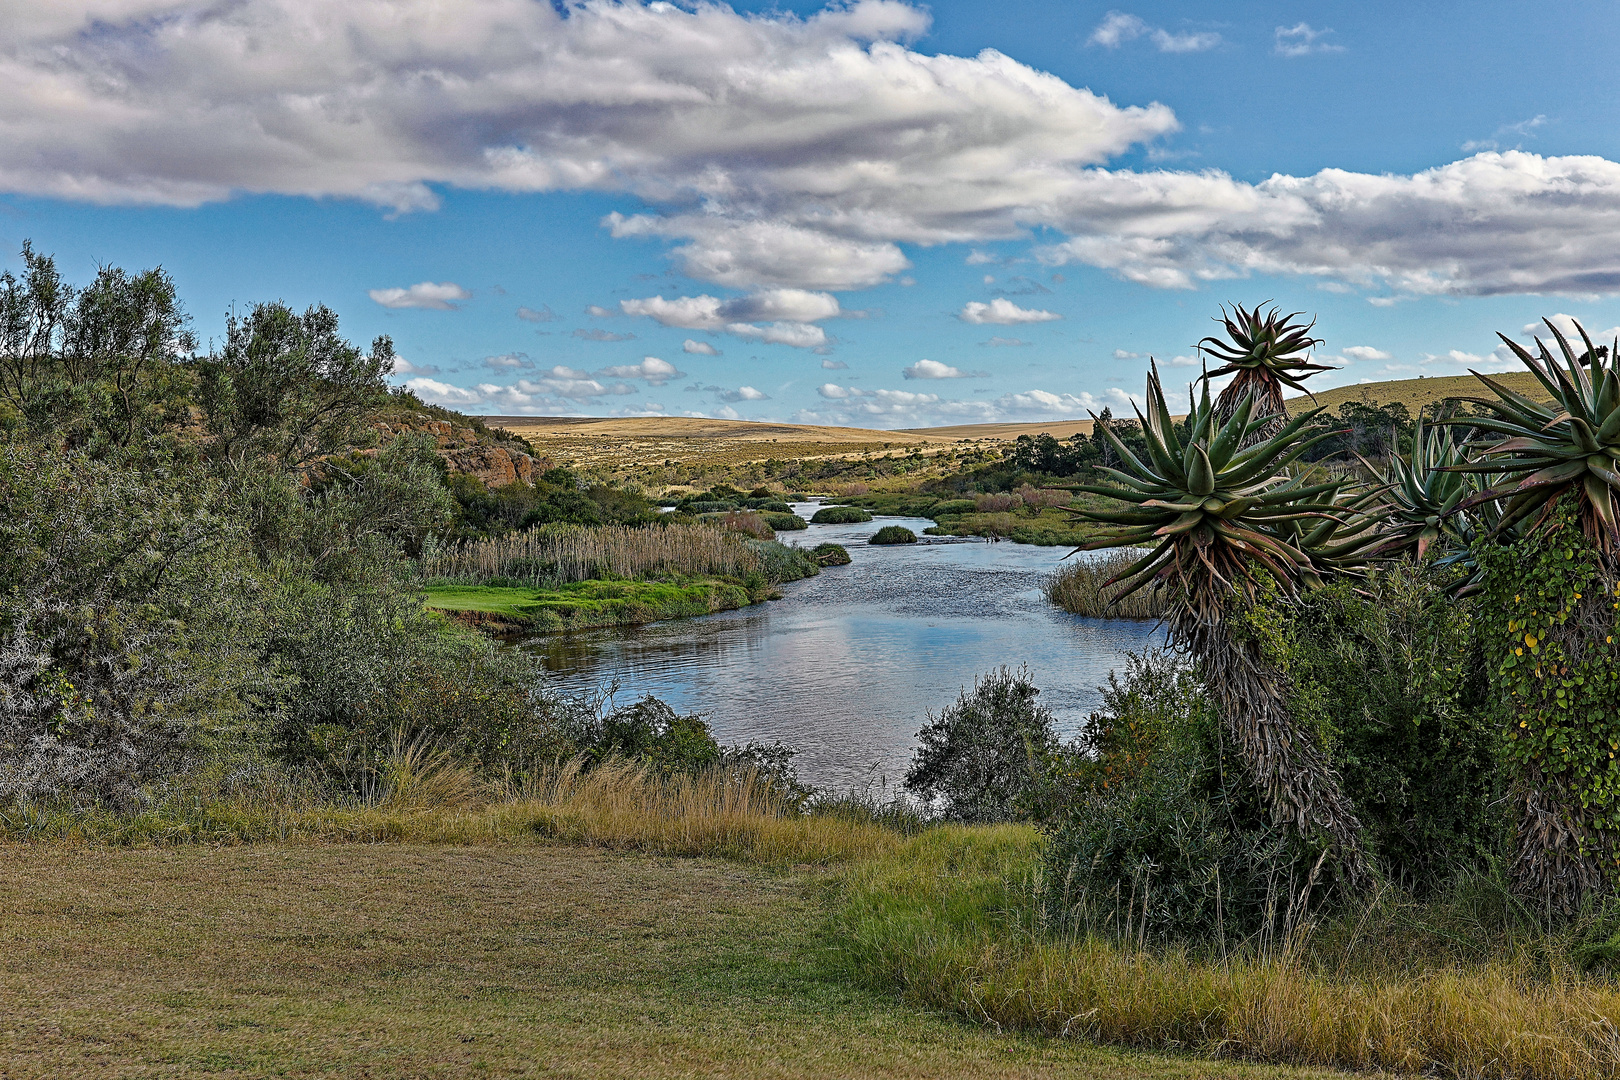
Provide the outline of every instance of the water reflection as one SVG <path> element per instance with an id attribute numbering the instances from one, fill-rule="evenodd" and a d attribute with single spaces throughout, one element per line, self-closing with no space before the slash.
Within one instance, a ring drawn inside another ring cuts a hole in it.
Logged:
<path id="1" fill-rule="evenodd" d="M 860 786 L 881 775 L 894 782 L 904 770 L 928 712 L 947 705 L 979 674 L 1001 665 L 1029 665 L 1044 705 L 1053 711 L 1066 735 L 1098 702 L 1097 688 L 1125 652 L 1160 640 L 1152 622 L 1102 621 L 1071 616 L 1048 606 L 1039 590 L 1065 550 L 947 539 L 904 546 L 873 547 L 864 542 L 882 524 L 900 523 L 921 534 L 927 519 L 883 518 L 865 525 L 816 526 L 781 538 L 807 547 L 828 540 L 848 545 L 855 562 L 783 587 L 785 599 L 739 611 L 651 625 L 542 636 L 523 645 L 541 657 L 556 689 L 575 694 L 617 679 L 622 700 L 653 692 L 680 710 L 703 712 L 722 742 L 781 741 L 800 747 L 798 761 L 803 778 L 820 786 Z M 808 504 L 795 507 L 806 518 L 818 507 Z"/>

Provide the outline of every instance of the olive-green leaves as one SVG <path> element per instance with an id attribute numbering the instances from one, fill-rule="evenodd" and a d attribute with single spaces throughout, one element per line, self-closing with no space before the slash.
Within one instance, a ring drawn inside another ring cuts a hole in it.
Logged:
<path id="1" fill-rule="evenodd" d="M 1303 389 L 1302 380 L 1312 373 L 1332 369 L 1308 362 L 1303 354 L 1322 342 L 1309 334 L 1315 322 L 1302 324 L 1296 321 L 1303 314 L 1297 312 L 1284 316 L 1274 307 L 1264 313 L 1258 305 L 1252 310 L 1234 304 L 1234 311 L 1228 316 L 1223 306 L 1221 320 L 1227 330 L 1224 338 L 1207 336 L 1198 345 L 1224 365 L 1208 374 L 1208 379 L 1248 371 L 1263 374 L 1295 389 Z"/>

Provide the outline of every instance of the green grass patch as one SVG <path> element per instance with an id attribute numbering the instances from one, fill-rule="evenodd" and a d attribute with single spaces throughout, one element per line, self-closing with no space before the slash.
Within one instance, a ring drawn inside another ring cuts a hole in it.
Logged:
<path id="1" fill-rule="evenodd" d="M 871 514 L 860 508 L 848 506 L 834 506 L 821 508 L 813 515 L 811 522 L 815 524 L 849 524 L 870 522 L 873 518 Z"/>
<path id="2" fill-rule="evenodd" d="M 749 591 L 737 583 L 714 579 L 675 581 L 586 580 L 548 588 L 507 587 L 472 585 L 434 585 L 424 589 L 428 606 L 471 624 L 498 628 L 502 626 L 544 632 L 646 623 L 666 619 L 697 616 L 748 606 L 751 602 Z"/>

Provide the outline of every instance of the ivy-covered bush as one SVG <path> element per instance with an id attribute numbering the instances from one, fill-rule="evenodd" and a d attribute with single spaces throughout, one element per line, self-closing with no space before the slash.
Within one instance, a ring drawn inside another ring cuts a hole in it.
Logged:
<path id="1" fill-rule="evenodd" d="M 1582 532 L 1575 498 L 1569 495 L 1531 534 L 1506 546 L 1480 546 L 1478 554 L 1484 570 L 1483 631 L 1493 707 L 1518 821 L 1515 868 L 1522 892 L 1564 903 L 1620 883 L 1620 643 L 1620 584 Z"/>

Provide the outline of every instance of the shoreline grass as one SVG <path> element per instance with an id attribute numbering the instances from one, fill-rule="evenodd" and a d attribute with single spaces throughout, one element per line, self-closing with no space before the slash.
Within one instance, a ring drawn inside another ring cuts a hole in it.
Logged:
<path id="1" fill-rule="evenodd" d="M 733 582 L 717 580 L 627 581 L 593 579 L 544 588 L 479 585 L 430 584 L 424 587 L 426 605 L 466 624 L 497 631 L 553 632 L 623 625 L 638 625 L 660 620 L 704 615 L 749 606 L 753 601 L 745 587 Z"/>
<path id="2" fill-rule="evenodd" d="M 1116 602 L 1120 585 L 1104 585 L 1112 578 L 1126 570 L 1145 555 L 1146 551 L 1127 549 L 1109 551 L 1093 556 L 1078 556 L 1053 574 L 1042 589 L 1050 603 L 1072 614 L 1093 618 L 1118 619 L 1159 619 L 1166 609 L 1166 590 L 1160 587 L 1144 588 Z"/>

